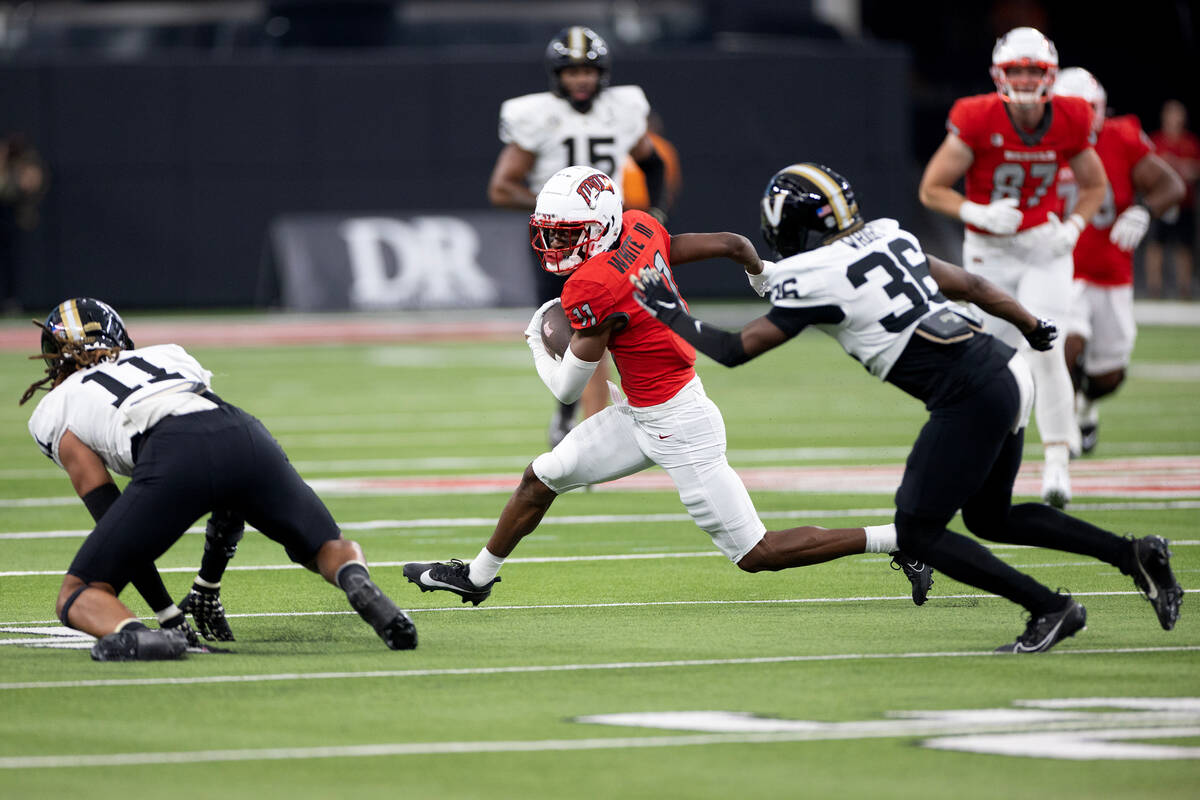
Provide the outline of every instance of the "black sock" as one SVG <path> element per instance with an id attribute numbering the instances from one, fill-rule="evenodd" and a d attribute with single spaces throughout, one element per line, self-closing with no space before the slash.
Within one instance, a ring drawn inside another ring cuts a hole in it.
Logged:
<path id="1" fill-rule="evenodd" d="M 363 564 L 356 562 L 348 562 L 340 567 L 335 577 L 339 587 L 348 592 L 359 586 L 365 581 L 369 580 L 369 574 L 366 568 Z"/>
<path id="2" fill-rule="evenodd" d="M 148 626 L 141 622 L 136 620 L 127 623 L 121 627 L 121 632 L 127 631 L 150 630 Z"/>

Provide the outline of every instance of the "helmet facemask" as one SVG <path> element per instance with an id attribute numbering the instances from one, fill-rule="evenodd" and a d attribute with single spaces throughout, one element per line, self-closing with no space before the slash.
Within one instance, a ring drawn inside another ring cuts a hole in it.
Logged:
<path id="1" fill-rule="evenodd" d="M 606 225 L 599 221 L 566 221 L 540 217 L 536 214 L 531 217 L 530 227 L 531 245 L 537 253 L 544 269 L 555 274 L 568 274 L 588 259 L 605 248 L 601 245 L 605 239 Z"/>

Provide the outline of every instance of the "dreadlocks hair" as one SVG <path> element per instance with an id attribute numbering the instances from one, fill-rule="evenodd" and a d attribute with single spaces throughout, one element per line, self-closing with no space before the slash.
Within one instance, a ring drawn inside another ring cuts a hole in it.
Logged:
<path id="1" fill-rule="evenodd" d="M 121 347 L 87 349 L 82 343 L 67 342 L 55 336 L 58 347 L 57 353 L 40 353 L 29 356 L 29 360 L 43 360 L 47 363 L 46 376 L 31 384 L 22 395 L 18 405 L 23 405 L 35 395 L 38 390 L 50 390 L 56 387 L 77 370 L 95 365 L 104 361 L 114 360 L 121 351 Z M 44 323 L 34 319 L 32 323 L 45 332 L 49 330 Z"/>

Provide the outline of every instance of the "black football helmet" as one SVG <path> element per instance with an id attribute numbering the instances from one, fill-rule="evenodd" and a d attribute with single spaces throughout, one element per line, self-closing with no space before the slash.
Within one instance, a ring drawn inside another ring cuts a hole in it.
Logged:
<path id="1" fill-rule="evenodd" d="M 547 46 L 545 54 L 545 66 L 549 80 L 551 92 L 560 97 L 567 97 L 561 85 L 559 74 L 562 69 L 572 66 L 594 66 L 599 72 L 599 81 L 597 93 L 609 84 L 611 61 L 608 47 L 604 39 L 589 28 L 581 26 L 572 26 L 560 30 L 551 40 Z M 586 103 L 589 107 L 595 95 Z"/>
<path id="2" fill-rule="evenodd" d="M 761 201 L 761 230 L 764 240 L 782 258 L 820 246 L 831 239 L 863 222 L 853 189 L 847 179 L 824 165 L 808 162 L 791 165 L 776 173 L 768 183 Z"/>
<path id="3" fill-rule="evenodd" d="M 135 347 L 119 314 L 109 304 L 90 298 L 74 298 L 62 302 L 51 311 L 44 322 L 33 321 L 41 330 L 41 353 L 30 358 L 42 358 L 47 365 L 46 376 L 28 388 L 19 403 L 24 404 L 39 388 L 48 383 L 53 387 L 79 368 L 92 365 L 102 360 L 114 357 L 119 351 L 131 349 Z"/>
<path id="4" fill-rule="evenodd" d="M 48 364 L 62 357 L 64 353 L 121 350 L 133 349 L 134 345 L 119 314 L 109 304 L 90 298 L 75 298 L 63 302 L 52 310 L 42 325 L 42 353 Z"/>

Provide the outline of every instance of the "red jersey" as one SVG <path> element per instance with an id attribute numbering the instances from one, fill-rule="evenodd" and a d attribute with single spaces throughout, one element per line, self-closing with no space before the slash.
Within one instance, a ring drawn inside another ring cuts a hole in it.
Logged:
<path id="1" fill-rule="evenodd" d="M 1061 214 L 1062 202 L 1054 190 L 1060 166 L 1091 145 L 1094 139 L 1091 129 L 1092 110 L 1089 103 L 1081 98 L 1053 96 L 1046 105 L 1042 124 L 1033 132 L 1019 132 L 1008 115 L 1006 105 L 996 92 L 958 99 L 949 112 L 947 128 L 971 148 L 975 158 L 965 174 L 965 196 L 970 201 L 984 205 L 1005 198 L 1017 198 L 1024 215 L 1020 231 L 1046 222 L 1049 212 Z M 970 230 L 988 233 L 969 225 Z"/>
<path id="2" fill-rule="evenodd" d="M 1110 183 L 1104 201 L 1081 234 L 1074 251 L 1075 277 L 1098 285 L 1111 286 L 1131 285 L 1133 281 L 1133 253 L 1120 250 L 1110 239 L 1111 228 L 1119 215 L 1135 202 L 1136 194 L 1132 178 L 1133 168 L 1155 148 L 1142 130 L 1136 115 L 1127 115 L 1106 120 L 1099 134 L 1096 149 Z M 1073 177 L 1068 169 L 1064 170 L 1060 193 L 1065 196 L 1068 214 L 1074 206 L 1076 195 Z"/>
<path id="3" fill-rule="evenodd" d="M 631 405 L 639 407 L 653 406 L 669 400 L 694 377 L 695 349 L 661 324 L 635 302 L 629 277 L 647 266 L 656 267 L 672 284 L 674 280 L 670 267 L 670 236 L 662 225 L 644 211 L 628 210 L 622 215 L 622 230 L 616 248 L 590 258 L 568 276 L 561 295 L 562 306 L 574 329 L 583 329 L 597 325 L 615 314 L 627 316 L 628 323 L 609 338 L 607 347 L 620 374 L 622 387 Z"/>
<path id="4" fill-rule="evenodd" d="M 1173 139 L 1168 137 L 1160 130 L 1151 134 L 1150 138 L 1156 149 L 1157 154 L 1183 177 L 1200 167 L 1200 137 L 1190 131 L 1185 130 L 1179 137 Z M 1186 195 L 1179 205 L 1182 211 L 1186 211 L 1194 206 L 1195 196 L 1195 182 L 1185 177 Z"/>

